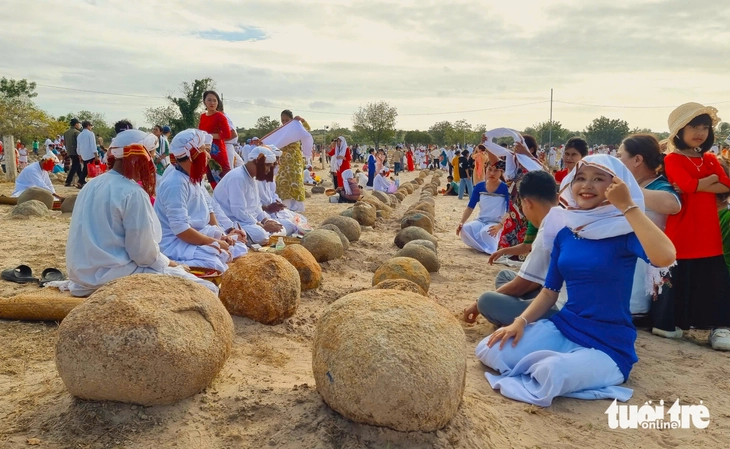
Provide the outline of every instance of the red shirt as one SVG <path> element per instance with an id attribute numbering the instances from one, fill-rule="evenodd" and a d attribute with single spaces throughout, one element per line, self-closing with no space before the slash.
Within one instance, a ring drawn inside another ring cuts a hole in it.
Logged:
<path id="1" fill-rule="evenodd" d="M 702 158 L 690 158 L 678 153 L 671 153 L 665 157 L 665 169 L 669 182 L 677 185 L 682 192 L 681 196 L 682 208 L 678 214 L 668 216 L 665 232 L 674 244 L 676 249 L 677 259 L 694 259 L 721 256 L 723 251 L 719 220 L 716 203 L 716 194 L 708 192 L 696 192 L 699 180 L 715 173 L 723 185 L 730 187 L 730 180 L 713 154 L 706 152 Z"/>
<path id="2" fill-rule="evenodd" d="M 231 131 L 228 125 L 228 120 L 222 112 L 217 112 L 209 116 L 204 112 L 200 118 L 199 129 L 212 134 L 219 133 L 219 138 L 213 140 L 213 144 L 218 148 L 211 148 L 211 157 L 221 165 L 223 174 L 227 173 L 231 168 L 228 159 L 225 142 L 231 138 Z"/>
<path id="3" fill-rule="evenodd" d="M 555 179 L 558 184 L 562 183 L 563 179 L 567 176 L 569 172 L 567 168 L 554 173 L 554 177 Z"/>

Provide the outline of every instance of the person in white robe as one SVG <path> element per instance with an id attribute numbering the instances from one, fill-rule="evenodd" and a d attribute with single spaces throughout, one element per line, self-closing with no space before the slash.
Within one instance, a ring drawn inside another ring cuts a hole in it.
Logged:
<path id="1" fill-rule="evenodd" d="M 236 230 L 226 231 L 220 226 L 202 182 L 207 164 L 207 156 L 204 132 L 196 129 L 188 129 L 176 135 L 170 145 L 170 150 L 176 160 L 175 169 L 165 175 L 157 188 L 157 193 L 154 209 L 160 221 L 162 229 L 161 251 L 168 257 L 178 263 L 189 266 L 215 269 L 220 272 L 227 271 L 227 263 L 247 253 L 244 233 Z"/>
<path id="2" fill-rule="evenodd" d="M 19 197 L 27 188 L 36 187 L 50 191 L 55 197 L 60 198 L 56 194 L 55 189 L 50 179 L 49 173 L 52 172 L 55 165 L 58 161 L 55 155 L 46 153 L 42 157 L 40 161 L 32 163 L 22 170 L 16 179 L 14 191 L 10 197 Z"/>
<path id="3" fill-rule="evenodd" d="M 262 209 L 257 181 L 265 181 L 268 173 L 272 170 L 276 160 L 275 154 L 267 147 L 259 146 L 250 151 L 246 164 L 229 172 L 216 187 L 213 196 L 215 202 L 219 205 L 226 217 L 246 232 L 249 241 L 261 245 L 266 245 L 272 234 L 284 235 L 284 226 L 270 218 Z"/>
<path id="4" fill-rule="evenodd" d="M 109 151 L 114 161 L 113 167 L 107 174 L 94 178 L 88 182 L 78 195 L 70 225 L 66 250 L 66 258 L 69 281 L 68 288 L 74 296 L 87 296 L 108 282 L 122 277 L 140 273 L 164 274 L 185 278 L 204 286 L 217 295 L 219 289 L 212 283 L 198 278 L 184 270 L 160 251 L 159 246 L 162 236 L 160 223 L 151 205 L 150 196 L 154 192 L 156 169 L 148 153 L 158 145 L 155 136 L 138 130 L 127 130 L 118 134 L 113 140 Z"/>
<path id="5" fill-rule="evenodd" d="M 279 160 L 283 152 L 273 145 L 267 145 L 275 155 L 277 159 L 273 170 L 268 173 L 265 181 L 258 182 L 259 195 L 263 211 L 272 219 L 278 222 L 283 226 L 287 236 L 298 234 L 304 234 L 311 229 L 305 216 L 289 209 L 276 192 L 276 186 L 275 177 L 278 173 L 278 166 Z"/>
<path id="6" fill-rule="evenodd" d="M 317 183 L 316 182 L 312 176 L 312 165 L 307 165 L 303 172 L 304 180 L 304 184 L 307 185 L 314 185 Z"/>
<path id="7" fill-rule="evenodd" d="M 391 193 L 392 186 L 394 185 L 392 181 L 388 179 L 386 175 L 388 171 L 388 167 L 384 167 L 381 172 L 376 175 L 374 182 L 374 187 L 373 185 L 375 191 L 379 191 L 387 193 Z"/>

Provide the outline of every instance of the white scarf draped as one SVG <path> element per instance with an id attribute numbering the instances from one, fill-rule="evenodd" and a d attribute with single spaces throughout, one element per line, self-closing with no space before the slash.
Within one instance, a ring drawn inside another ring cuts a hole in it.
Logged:
<path id="1" fill-rule="evenodd" d="M 343 186 L 342 186 L 345 191 L 346 195 L 351 195 L 352 191 L 349 183 L 348 180 L 354 177 L 354 175 L 351 169 L 347 169 L 342 172 Z"/>
<path id="2" fill-rule="evenodd" d="M 301 150 L 305 158 L 312 158 L 313 138 L 300 121 L 296 120 L 291 121 L 268 134 L 260 139 L 262 143 L 276 146 L 278 148 L 282 148 L 294 142 L 301 141 Z"/>
<path id="3" fill-rule="evenodd" d="M 544 220 L 543 239 L 543 245 L 545 249 L 552 251 L 556 236 L 563 228 L 567 227 L 580 238 L 595 240 L 610 238 L 635 232 L 621 211 L 607 201 L 594 209 L 586 210 L 579 209 L 572 192 L 571 184 L 575 177 L 578 169 L 586 165 L 598 168 L 620 179 L 628 186 L 631 198 L 641 211 L 645 211 L 644 195 L 639 185 L 632 174 L 620 160 L 608 155 L 592 155 L 584 158 L 576 164 L 575 168 L 563 179 L 560 188 L 560 206 L 552 208 Z M 659 268 L 647 263 L 646 281 L 645 286 L 647 293 L 655 294 L 655 287 L 659 287 L 660 293 L 664 277 L 668 273 L 669 267 Z"/>
<path id="4" fill-rule="evenodd" d="M 341 166 L 344 159 L 338 159 L 338 157 L 346 157 L 347 144 L 346 140 L 343 136 L 339 136 L 336 146 L 334 154 L 331 158 L 330 162 L 331 168 L 331 172 L 334 173 L 338 172 Z"/>
<path id="5" fill-rule="evenodd" d="M 527 148 L 526 142 L 523 137 L 518 131 L 507 128 L 496 128 L 485 133 L 484 136 L 488 139 L 483 143 L 489 152 L 498 157 L 505 157 L 506 166 L 505 173 L 505 177 L 509 180 L 514 179 L 520 166 L 527 171 L 543 170 L 541 163 L 532 157 L 524 154 L 516 154 L 509 150 L 495 143 L 493 139 L 501 137 L 511 137 L 516 143 L 519 142 Z"/>

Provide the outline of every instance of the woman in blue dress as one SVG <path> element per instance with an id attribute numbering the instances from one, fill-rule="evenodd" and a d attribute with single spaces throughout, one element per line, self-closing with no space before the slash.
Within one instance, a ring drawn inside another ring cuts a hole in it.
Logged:
<path id="1" fill-rule="evenodd" d="M 505 222 L 509 217 L 509 207 L 510 203 L 508 186 L 501 179 L 506 165 L 502 160 L 494 164 L 487 164 L 487 179 L 477 184 L 471 193 L 469 202 L 464 212 L 460 223 L 457 228 L 456 233 L 466 245 L 490 255 L 498 250 L 500 238 Z M 479 215 L 476 220 L 466 223 L 478 203 L 479 207 Z"/>
<path id="2" fill-rule="evenodd" d="M 644 213 L 644 201 L 641 188 L 626 167 L 617 159 L 607 155 L 595 155 L 583 159 L 563 181 L 560 190 L 561 207 L 553 208 L 545 219 L 543 245 L 552 251 L 550 268 L 543 289 L 530 306 L 508 326 L 497 330 L 477 345 L 476 355 L 486 365 L 498 371 L 499 375 L 485 374 L 491 386 L 507 397 L 540 406 L 549 406 L 554 398 L 560 396 L 588 399 L 611 398 L 626 401 L 631 397 L 632 390 L 618 386 L 626 381 L 637 358 L 634 347 L 636 336 L 629 307 L 634 269 L 638 257 L 657 267 L 666 267 L 675 262 L 675 249 L 670 240 Z M 568 300 L 562 310 L 547 320 L 536 321 L 556 302 L 563 281 L 567 286 Z"/>

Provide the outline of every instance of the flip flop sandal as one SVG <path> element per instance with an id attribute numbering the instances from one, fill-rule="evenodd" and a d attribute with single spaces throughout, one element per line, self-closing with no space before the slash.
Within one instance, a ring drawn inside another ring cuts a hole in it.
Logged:
<path id="1" fill-rule="evenodd" d="M 56 281 L 62 281 L 66 279 L 62 272 L 55 268 L 46 268 L 42 273 L 41 278 L 39 282 L 39 287 L 43 287 L 46 283 Z"/>
<path id="2" fill-rule="evenodd" d="M 7 269 L 2 271 L 1 275 L 2 279 L 8 281 L 23 284 L 25 283 L 38 282 L 37 278 L 33 277 L 32 270 L 29 266 L 25 265 L 20 265 L 12 269 Z"/>

